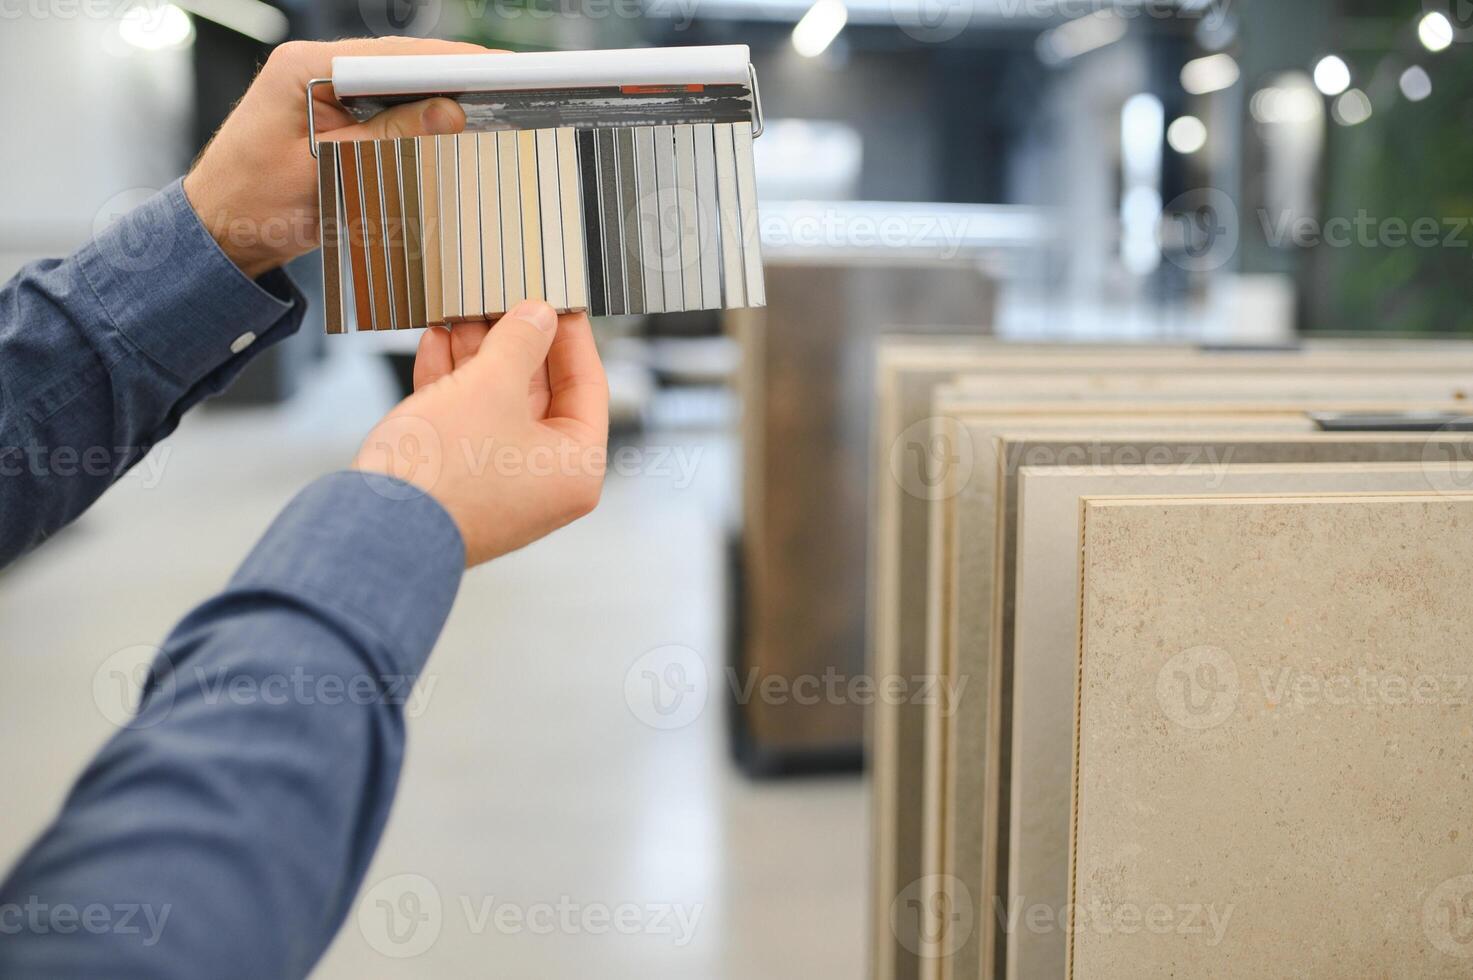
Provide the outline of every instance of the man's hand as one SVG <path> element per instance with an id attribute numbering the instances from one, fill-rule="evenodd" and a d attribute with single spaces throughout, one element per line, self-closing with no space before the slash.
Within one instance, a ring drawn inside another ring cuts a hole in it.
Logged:
<path id="1" fill-rule="evenodd" d="M 309 152 L 304 89 L 311 78 L 331 76 L 331 58 L 344 55 L 404 55 L 486 53 L 487 49 L 467 43 L 403 38 L 381 38 L 324 43 L 291 41 L 276 48 L 245 95 L 218 131 L 184 181 L 184 190 L 194 210 L 226 253 L 251 279 L 319 245 L 315 161 Z M 360 125 L 319 88 L 314 111 L 318 135 L 336 140 L 363 140 L 457 133 L 464 129 L 464 113 L 454 101 L 442 98 L 398 106 Z"/>
<path id="2" fill-rule="evenodd" d="M 353 468 L 397 477 L 427 491 L 447 509 L 463 535 L 469 567 L 515 550 L 590 512 L 599 500 L 606 461 L 608 418 L 608 385 L 586 313 L 557 316 L 548 304 L 527 300 L 492 325 L 474 321 L 426 331 L 420 343 L 414 371 L 415 392 L 395 409 L 367 436 Z"/>

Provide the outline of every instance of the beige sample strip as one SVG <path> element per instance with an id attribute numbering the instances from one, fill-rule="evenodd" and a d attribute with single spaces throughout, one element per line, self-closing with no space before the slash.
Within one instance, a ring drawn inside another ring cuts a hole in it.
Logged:
<path id="1" fill-rule="evenodd" d="M 760 230 L 753 152 L 753 140 L 751 123 L 732 123 L 741 218 L 740 226 L 745 283 L 745 305 L 753 307 L 765 306 L 765 289 L 761 259 Z"/>
<path id="2" fill-rule="evenodd" d="M 731 125 L 715 125 L 714 135 L 720 220 L 722 262 L 724 289 L 724 307 L 729 308 L 743 307 L 745 303 L 744 277 L 745 273 L 742 250 L 741 215 L 733 134 Z"/>
<path id="3" fill-rule="evenodd" d="M 1465 579 L 1473 557 L 1473 496 L 1428 493 L 1391 496 L 1087 499 L 1082 506 L 1081 617 L 1070 906 L 1083 916 L 1108 915 L 1070 928 L 1068 977 L 1110 980 L 1149 977 L 1468 977 L 1467 915 L 1473 886 L 1466 833 L 1473 787 L 1460 763 L 1468 749 L 1467 638 L 1473 626 Z M 1125 909 L 1143 909 L 1143 928 L 1114 928 Z"/>
<path id="4" fill-rule="evenodd" d="M 519 176 L 519 149 L 517 132 L 497 132 L 500 178 L 502 259 L 504 276 L 504 312 L 526 298 L 522 197 Z"/>
<path id="5" fill-rule="evenodd" d="M 421 206 L 421 238 L 423 253 L 422 269 L 425 316 L 427 324 L 443 323 L 443 288 L 441 264 L 439 184 L 438 171 L 439 163 L 437 143 L 435 137 L 416 137 L 416 154 L 419 165 L 419 190 Z"/>
<path id="6" fill-rule="evenodd" d="M 476 134 L 461 134 L 456 137 L 458 160 L 458 176 L 460 187 L 460 236 L 462 295 L 462 317 L 473 320 L 485 316 L 482 288 L 482 241 L 480 225 L 480 171 Z"/>
<path id="7" fill-rule="evenodd" d="M 502 220 L 500 197 L 499 147 L 496 133 L 478 133 L 476 139 L 478 144 L 480 237 L 482 249 L 482 313 L 486 315 L 498 314 L 506 310 Z"/>
<path id="8" fill-rule="evenodd" d="M 531 130 L 517 132 L 518 172 L 522 233 L 524 293 L 527 299 L 546 300 L 544 273 L 542 230 L 539 201 L 536 132 Z"/>
<path id="9" fill-rule="evenodd" d="M 565 255 L 564 268 L 566 280 L 567 304 L 568 309 L 586 309 L 589 304 L 582 219 L 579 168 L 574 130 L 564 128 L 555 131 L 563 242 Z"/>
<path id="10" fill-rule="evenodd" d="M 537 188 L 542 231 L 545 298 L 556 310 L 568 309 L 565 265 L 566 258 L 563 237 L 556 141 L 556 131 L 552 129 L 536 130 Z"/>
<path id="11" fill-rule="evenodd" d="M 320 236 L 322 257 L 325 331 L 329 334 L 344 333 L 342 294 L 342 255 L 340 241 L 340 205 L 338 156 L 334 144 L 322 143 L 318 147 L 318 170 L 320 217 Z"/>
<path id="12" fill-rule="evenodd" d="M 459 158 L 456 135 L 437 136 L 439 167 L 439 199 L 443 315 L 446 322 L 463 318 L 465 307 L 463 299 L 461 268 L 462 257 L 460 232 L 462 212 L 460 201 Z"/>

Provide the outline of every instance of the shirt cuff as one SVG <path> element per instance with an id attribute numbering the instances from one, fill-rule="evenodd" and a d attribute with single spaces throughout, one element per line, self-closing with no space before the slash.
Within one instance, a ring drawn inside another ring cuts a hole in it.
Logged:
<path id="1" fill-rule="evenodd" d="M 232 580 L 231 589 L 261 589 L 296 596 L 309 603 L 319 603 L 372 628 L 390 647 L 397 671 L 416 674 L 429 656 L 453 604 L 466 561 L 462 536 L 447 511 L 425 491 L 395 478 L 346 470 L 318 479 L 299 494 L 277 518 Z"/>
<path id="2" fill-rule="evenodd" d="M 231 261 L 204 227 L 185 195 L 179 179 L 103 230 L 77 254 L 82 270 L 115 330 L 187 388 L 196 385 L 287 320 L 289 332 L 299 326 L 307 304 L 304 297 L 284 272 L 275 269 L 253 282 Z"/>

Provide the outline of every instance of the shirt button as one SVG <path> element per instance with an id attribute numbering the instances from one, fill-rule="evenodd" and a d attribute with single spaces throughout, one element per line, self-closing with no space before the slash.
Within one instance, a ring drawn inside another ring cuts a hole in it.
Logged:
<path id="1" fill-rule="evenodd" d="M 253 344 L 257 339 L 257 335 L 253 332 L 246 332 L 235 339 L 230 346 L 230 349 L 233 354 L 239 354 Z"/>

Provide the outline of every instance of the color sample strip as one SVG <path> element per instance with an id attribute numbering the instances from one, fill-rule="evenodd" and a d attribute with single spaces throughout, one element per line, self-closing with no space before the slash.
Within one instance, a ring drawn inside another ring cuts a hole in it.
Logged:
<path id="1" fill-rule="evenodd" d="M 455 136 L 436 136 L 439 165 L 439 198 L 443 316 L 446 322 L 461 318 L 465 307 L 462 294 L 460 231 L 461 219 L 459 169 L 459 158 Z"/>
<path id="2" fill-rule="evenodd" d="M 407 261 L 406 226 L 403 205 L 397 142 L 393 140 L 377 141 L 381 180 L 386 257 L 386 264 L 388 269 L 394 329 L 405 329 L 409 327 L 410 315 L 407 282 Z"/>
<path id="3" fill-rule="evenodd" d="M 406 286 L 408 302 L 408 320 L 406 327 L 422 328 L 427 325 L 425 313 L 422 220 L 421 215 L 419 167 L 417 153 L 417 141 L 412 138 L 398 140 L 399 173 L 406 263 Z"/>
<path id="4" fill-rule="evenodd" d="M 665 312 L 663 268 L 660 252 L 659 209 L 657 192 L 653 126 L 636 127 L 633 132 L 635 155 L 638 230 L 640 239 L 639 262 L 643 283 L 644 308 L 645 312 Z"/>
<path id="5" fill-rule="evenodd" d="M 442 301 L 443 289 L 441 266 L 438 144 L 434 137 L 418 137 L 416 150 L 421 208 L 422 284 L 426 324 L 442 323 L 444 318 Z"/>
<path id="6" fill-rule="evenodd" d="M 729 309 L 745 305 L 744 272 L 741 242 L 741 219 L 733 135 L 731 125 L 716 125 L 713 130 L 715 143 L 724 291 L 724 306 Z"/>
<path id="7" fill-rule="evenodd" d="M 496 133 L 480 133 L 476 135 L 479 159 L 479 194 L 480 236 L 482 252 L 482 294 L 481 311 L 487 315 L 498 314 L 506 309 L 502 221 L 500 198 L 500 177 L 499 148 Z"/>
<path id="8" fill-rule="evenodd" d="M 536 133 L 531 129 L 517 133 L 518 162 L 519 170 L 518 180 L 520 197 L 525 294 L 528 299 L 544 300 L 547 296 L 543 272 L 543 248 L 539 202 Z"/>
<path id="9" fill-rule="evenodd" d="M 622 227 L 621 247 L 625 260 L 626 312 L 632 314 L 645 312 L 644 295 L 644 277 L 639 228 L 639 208 L 638 179 L 633 130 L 626 126 L 615 130 L 620 196 L 619 214 Z"/>
<path id="10" fill-rule="evenodd" d="M 502 211 L 502 243 L 505 289 L 505 306 L 501 312 L 508 310 L 526 297 L 523 245 L 521 194 L 519 179 L 519 159 L 518 134 L 514 132 L 501 132 L 497 134 L 500 172 L 500 195 Z"/>
<path id="11" fill-rule="evenodd" d="M 604 315 L 608 310 L 608 297 L 603 250 L 601 194 L 598 177 L 596 136 L 593 130 L 580 130 L 576 133 L 583 212 L 583 240 L 587 250 L 588 308 L 591 315 Z"/>
<path id="12" fill-rule="evenodd" d="M 687 308 L 716 309 L 721 308 L 720 269 L 720 238 L 717 196 L 717 182 L 713 126 L 708 123 L 694 126 L 696 166 L 695 194 L 699 224 L 698 235 L 700 246 L 700 301 Z"/>
<path id="13" fill-rule="evenodd" d="M 356 330 L 373 330 L 373 315 L 367 246 L 367 231 L 363 205 L 363 195 L 356 142 L 342 142 L 332 144 L 338 156 L 344 194 L 343 198 L 354 305 Z"/>
<path id="14" fill-rule="evenodd" d="M 339 214 L 341 201 L 338 184 L 338 157 L 334 144 L 323 143 L 318 146 L 318 170 L 320 222 L 320 235 L 323 271 L 324 317 L 326 334 L 343 333 L 342 278 L 342 258 L 339 239 L 340 231 Z"/>
<path id="15" fill-rule="evenodd" d="M 661 258 L 663 276 L 664 308 L 668 311 L 685 310 L 680 247 L 680 224 L 676 175 L 674 132 L 671 126 L 656 126 L 654 130 L 654 144 Z"/>
<path id="16" fill-rule="evenodd" d="M 602 224 L 602 237 L 605 260 L 605 274 L 608 291 L 608 314 L 621 315 L 627 311 L 619 198 L 617 157 L 614 132 L 609 129 L 596 130 L 598 167 Z"/>
<path id="17" fill-rule="evenodd" d="M 461 281 L 463 308 L 461 312 L 463 318 L 478 318 L 483 316 L 482 269 L 479 191 L 479 155 L 475 134 L 461 134 L 457 138 L 460 219 Z"/>
<path id="18" fill-rule="evenodd" d="M 383 216 L 383 196 L 376 145 L 372 140 L 357 143 L 361 187 L 364 195 L 365 237 L 368 260 L 370 293 L 374 313 L 373 330 L 388 330 L 393 328 L 392 286 L 388 274 L 388 265 Z"/>
<path id="19" fill-rule="evenodd" d="M 565 266 L 565 250 L 560 202 L 557 143 L 555 131 L 551 129 L 536 130 L 536 152 L 538 175 L 539 208 L 544 246 L 543 258 L 545 283 L 545 298 L 556 309 L 563 310 L 568 308 Z"/>
<path id="20" fill-rule="evenodd" d="M 697 203 L 694 127 L 690 125 L 674 126 L 677 193 L 681 247 L 680 267 L 682 277 L 684 301 L 680 309 L 687 310 L 701 308 L 701 257 L 702 243 L 699 236 L 700 226 Z"/>
<path id="21" fill-rule="evenodd" d="M 749 122 L 731 124 L 734 143 L 741 222 L 740 226 L 745 277 L 745 304 L 754 307 L 765 306 L 765 286 L 762 267 L 760 241 L 760 223 L 756 190 L 752 127 Z"/>
<path id="22" fill-rule="evenodd" d="M 560 191 L 562 230 L 565 257 L 564 268 L 566 279 L 567 309 L 586 309 L 589 304 L 584 246 L 587 233 L 583 223 L 576 141 L 574 130 L 560 129 L 556 131 L 558 174 Z"/>

